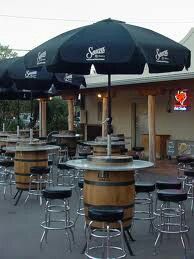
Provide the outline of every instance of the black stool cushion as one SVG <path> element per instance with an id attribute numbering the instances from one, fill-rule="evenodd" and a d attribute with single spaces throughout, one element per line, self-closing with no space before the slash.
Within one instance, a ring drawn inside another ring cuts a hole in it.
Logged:
<path id="1" fill-rule="evenodd" d="M 184 175 L 190 177 L 194 177 L 194 168 L 190 169 L 184 169 Z"/>
<path id="2" fill-rule="evenodd" d="M 84 183 L 84 179 L 79 179 L 78 184 L 79 188 L 83 189 Z"/>
<path id="3" fill-rule="evenodd" d="M 14 165 L 14 161 L 9 159 L 4 159 L 6 160 L 0 160 L 0 165 L 6 167 L 13 167 Z"/>
<path id="4" fill-rule="evenodd" d="M 50 168 L 49 167 L 39 166 L 34 166 L 36 167 L 31 167 L 30 170 L 31 174 L 37 174 L 41 175 L 44 174 L 48 174 L 50 170 Z"/>
<path id="5" fill-rule="evenodd" d="M 46 188 L 46 189 L 42 191 L 43 197 L 46 199 L 63 199 L 71 197 L 72 193 L 72 189 L 67 187 L 57 186 L 56 187 L 52 187 Z"/>
<path id="6" fill-rule="evenodd" d="M 53 165 L 53 161 L 52 160 L 48 160 L 48 166 L 49 166 Z"/>
<path id="7" fill-rule="evenodd" d="M 185 191 L 172 189 L 167 189 L 169 190 L 165 189 L 167 190 L 161 190 L 157 192 L 158 199 L 161 201 L 172 202 L 179 202 L 183 201 L 187 199 L 187 193 Z"/>
<path id="8" fill-rule="evenodd" d="M 48 144 L 46 145 L 56 145 L 56 141 L 50 141 L 46 143 Z"/>
<path id="9" fill-rule="evenodd" d="M 167 189 L 181 189 L 182 185 L 180 181 L 172 180 L 174 181 L 157 181 L 156 184 L 156 188 L 160 190 Z"/>
<path id="10" fill-rule="evenodd" d="M 139 160 L 139 158 L 140 160 L 139 155 L 132 155 L 134 160 Z"/>
<path id="11" fill-rule="evenodd" d="M 58 166 L 58 169 L 62 170 L 66 170 L 73 169 L 64 163 L 58 163 L 57 168 Z"/>
<path id="12" fill-rule="evenodd" d="M 177 158 L 177 162 L 180 163 L 188 164 L 189 163 L 194 162 L 194 157 L 183 155 L 175 157 Z"/>
<path id="13" fill-rule="evenodd" d="M 46 141 L 47 139 L 47 137 L 38 137 L 39 140 Z"/>
<path id="14" fill-rule="evenodd" d="M 146 183 L 142 182 L 138 182 L 136 183 L 135 184 L 135 189 L 136 193 L 144 192 L 148 193 L 146 192 L 153 192 L 155 189 L 155 184 L 153 183 Z"/>
<path id="15" fill-rule="evenodd" d="M 124 215 L 124 212 L 122 208 L 115 207 L 99 206 L 97 207 L 90 207 L 88 211 L 88 218 L 91 220 L 93 220 L 105 222 L 114 222 L 120 220 L 122 220 Z"/>
<path id="16" fill-rule="evenodd" d="M 132 150 L 137 152 L 141 152 L 144 151 L 144 147 L 133 147 Z"/>
<path id="17" fill-rule="evenodd" d="M 194 168 L 194 162 L 190 162 L 188 165 L 192 168 Z"/>

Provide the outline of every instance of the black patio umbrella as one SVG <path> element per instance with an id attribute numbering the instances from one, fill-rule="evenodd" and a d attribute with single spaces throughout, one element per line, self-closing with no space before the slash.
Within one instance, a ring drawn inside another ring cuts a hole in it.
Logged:
<path id="1" fill-rule="evenodd" d="M 24 57 L 17 57 L 13 58 L 0 60 L 0 99 L 7 100 L 31 100 L 31 113 L 32 115 L 33 103 L 33 99 L 41 98 L 45 98 L 62 94 L 64 90 L 71 89 L 71 91 L 77 92 L 80 88 L 81 85 L 86 86 L 85 78 L 81 75 L 75 75 L 64 73 L 55 74 L 53 73 L 49 73 L 44 66 L 37 69 L 26 69 L 24 62 Z"/>
<path id="2" fill-rule="evenodd" d="M 50 92 L 54 86 L 56 91 L 61 91 L 65 89 L 79 89 L 81 84 L 82 85 L 86 86 L 85 78 L 80 75 L 75 75 L 64 73 L 56 74 L 50 73 L 46 70 L 45 66 L 40 67 L 36 69 L 26 69 L 24 62 L 24 57 L 18 57 L 14 58 L 0 60 L 0 83 L 6 87 L 12 87 L 14 81 L 15 87 L 19 90 L 30 90 L 34 92 L 38 92 L 47 93 L 50 88 Z"/>
<path id="3" fill-rule="evenodd" d="M 49 71 L 56 72 L 64 72 L 76 74 L 89 74 L 91 66 L 94 65 L 97 73 L 108 75 L 108 136 L 109 141 L 108 148 L 108 155 L 110 155 L 110 136 L 112 132 L 111 100 L 110 96 L 111 74 L 142 74 L 146 63 L 148 65 L 150 73 L 159 73 L 177 71 L 181 71 L 185 66 L 186 70 L 190 65 L 190 50 L 178 43 L 162 35 L 148 29 L 132 25 L 119 21 L 110 19 L 106 19 L 90 25 L 81 27 L 64 33 L 40 45 L 25 55 L 25 64 L 27 68 L 42 67 L 44 64 Z"/>

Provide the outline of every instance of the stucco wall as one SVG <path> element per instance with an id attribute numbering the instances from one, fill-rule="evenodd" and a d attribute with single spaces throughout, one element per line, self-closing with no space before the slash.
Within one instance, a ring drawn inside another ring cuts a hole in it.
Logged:
<path id="1" fill-rule="evenodd" d="M 97 102 L 98 100 L 96 95 L 94 94 L 88 94 L 86 98 L 85 99 L 85 108 L 87 112 L 87 118 L 88 124 L 98 124 L 98 119 L 97 121 L 98 116 L 97 109 Z"/>
<path id="2" fill-rule="evenodd" d="M 159 134 L 167 134 L 171 135 L 171 139 L 190 140 L 194 140 L 194 100 L 192 100 L 192 107 L 191 111 L 184 112 L 178 111 L 173 111 L 170 113 L 167 112 L 167 96 L 158 96 L 156 99 L 156 132 Z"/>
<path id="3" fill-rule="evenodd" d="M 171 135 L 171 139 L 194 140 L 194 97 L 192 103 L 192 107 L 191 111 L 185 112 L 178 112 L 172 111 L 171 113 L 167 112 L 168 95 L 162 96 L 156 96 L 156 134 L 167 134 Z M 136 102 L 137 106 L 137 115 L 143 109 L 145 112 L 147 108 L 147 97 L 135 95 L 129 91 L 119 91 L 112 97 L 112 107 L 113 125 L 114 133 L 124 133 L 126 137 L 131 137 L 132 118 L 131 117 L 131 104 Z M 86 98 L 86 108 L 88 111 L 88 124 L 99 124 L 99 121 L 97 119 L 97 99 L 96 95 L 88 95 Z M 146 116 L 139 116 L 141 117 L 145 120 Z M 141 122 L 140 120 L 140 124 L 146 124 L 146 122 Z"/>
<path id="4" fill-rule="evenodd" d="M 112 111 L 113 123 L 112 121 L 114 132 L 115 134 L 119 133 L 123 133 L 124 135 L 128 137 L 131 136 L 131 113 L 130 98 L 129 94 L 121 93 L 123 92 L 118 92 L 115 97 L 112 98 Z"/>

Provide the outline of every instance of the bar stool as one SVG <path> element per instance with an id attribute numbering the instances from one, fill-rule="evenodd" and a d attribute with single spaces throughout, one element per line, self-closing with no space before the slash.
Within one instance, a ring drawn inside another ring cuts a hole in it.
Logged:
<path id="1" fill-rule="evenodd" d="M 65 230 L 65 233 L 69 242 L 69 249 L 71 252 L 71 241 L 69 233 L 69 231 L 74 242 L 74 235 L 72 229 L 73 225 L 74 227 L 74 223 L 70 218 L 70 212 L 69 199 L 72 195 L 72 191 L 70 188 L 58 186 L 54 186 L 56 187 L 50 187 L 42 191 L 43 196 L 46 200 L 45 213 L 43 222 L 41 222 L 41 226 L 44 230 L 42 235 L 41 238 L 40 243 L 41 247 L 42 245 L 44 238 L 47 244 L 47 239 L 48 231 L 51 230 Z M 62 204 L 57 203 L 57 204 L 53 202 L 55 200 L 62 201 Z M 56 214 L 60 214 L 64 215 L 60 218 L 59 217 L 55 217 Z"/>
<path id="2" fill-rule="evenodd" d="M 36 166 L 35 167 L 31 167 L 30 170 L 29 185 L 29 189 L 27 197 L 25 201 L 25 203 L 26 203 L 31 195 L 35 195 L 35 196 L 39 197 L 40 203 L 40 207 L 42 204 L 42 190 L 46 188 L 46 184 L 48 184 L 48 176 L 50 171 L 50 167 Z"/>
<path id="3" fill-rule="evenodd" d="M 138 182 L 136 183 L 135 184 L 136 197 L 135 200 L 135 206 L 136 208 L 136 205 L 140 206 L 144 208 L 143 210 L 138 210 L 140 209 L 135 208 L 135 210 L 134 220 L 146 220 L 150 221 L 150 226 L 153 231 L 154 229 L 153 221 L 155 217 L 154 214 L 153 203 L 153 199 L 152 194 L 155 190 L 155 185 L 154 183 Z M 141 194 L 145 194 L 144 195 L 142 198 Z M 146 194 L 146 198 L 145 196 Z"/>
<path id="4" fill-rule="evenodd" d="M 84 179 L 80 179 L 78 180 L 79 194 L 79 199 L 78 204 L 77 215 L 75 220 L 75 224 L 76 223 L 79 217 L 79 216 L 83 216 L 85 215 L 84 211 L 83 202 L 83 193 Z"/>
<path id="5" fill-rule="evenodd" d="M 176 190 L 180 190 L 182 188 L 182 184 L 181 181 L 175 180 L 159 180 L 155 182 L 156 189 L 157 191 L 164 190 L 172 189 Z M 158 207 L 158 199 L 156 195 L 155 205 L 155 209 L 154 213 L 155 217 L 156 215 L 155 220 L 158 219 L 159 219 L 160 211 L 160 207 Z M 158 224 L 156 222 L 155 227 L 156 229 Z"/>
<path id="6" fill-rule="evenodd" d="M 114 207 L 112 208 L 104 206 L 100 206 L 98 207 L 90 207 L 88 211 L 88 217 L 90 220 L 89 224 L 86 231 L 87 231 L 87 245 L 85 253 L 85 255 L 89 258 L 97 259 L 102 257 L 97 257 L 98 250 L 99 252 L 103 252 L 103 258 L 115 259 L 119 258 L 123 258 L 126 256 L 126 252 L 124 247 L 123 232 L 123 228 L 122 221 L 124 213 L 123 209 Z M 90 242 L 92 242 L 92 237 L 95 237 L 96 239 L 100 239 L 103 241 L 102 245 L 94 246 L 90 247 Z M 110 244 L 111 239 L 116 237 L 120 237 L 120 246 L 113 246 L 113 244 Z M 94 229 L 92 226 L 93 221 L 97 221 L 102 222 L 102 224 L 103 228 Z M 113 228 L 111 227 L 111 223 L 117 223 L 115 222 L 119 223 L 119 229 Z M 115 254 L 113 257 L 113 253 L 117 253 L 116 257 Z"/>
<path id="7" fill-rule="evenodd" d="M 182 187 L 182 182 L 178 180 L 157 180 L 155 184 L 157 191 L 160 190 L 169 189 L 173 189 L 180 190 Z M 157 210 L 157 201 L 158 201 L 156 197 L 155 210 Z"/>
<path id="8" fill-rule="evenodd" d="M 12 195 L 12 191 L 10 181 L 10 175 L 9 171 L 7 171 L 5 167 L 0 166 L 0 185 L 3 186 L 3 195 L 4 199 L 6 198 L 6 194 L 7 186 L 11 187 L 10 188 L 10 192 Z"/>
<path id="9" fill-rule="evenodd" d="M 4 157 L 1 161 L 0 159 L 0 169 L 1 167 L 0 174 L 0 186 L 1 184 L 4 188 L 3 189 L 4 198 L 5 200 L 6 191 L 8 185 L 10 188 L 10 193 L 12 196 L 12 185 L 15 185 L 15 177 L 13 169 L 14 164 L 14 160 L 9 158 Z"/>
<path id="10" fill-rule="evenodd" d="M 157 251 L 157 245 L 159 241 L 163 239 L 163 234 L 176 234 L 180 235 L 180 237 L 185 254 L 186 256 L 186 246 L 184 238 L 184 233 L 189 243 L 189 238 L 187 232 L 189 231 L 189 227 L 186 225 L 185 218 L 185 211 L 183 201 L 187 200 L 187 194 L 185 191 L 179 190 L 169 189 L 165 189 L 167 190 L 162 190 L 157 192 L 157 197 L 162 203 L 160 207 L 160 222 L 158 228 L 157 227 L 158 234 L 154 244 L 155 251 L 155 255 Z M 172 208 L 169 203 L 173 203 L 176 204 L 176 207 Z"/>
<path id="11" fill-rule="evenodd" d="M 177 170 L 177 179 L 180 180 L 185 180 L 184 173 L 183 175 L 184 168 L 185 170 L 188 166 L 190 167 L 189 165 L 194 162 L 194 158 L 190 157 L 191 156 L 182 155 L 181 156 L 177 156 L 177 163 L 178 161 Z"/>
<path id="12" fill-rule="evenodd" d="M 138 146 L 132 148 L 132 150 L 136 153 L 134 155 L 138 157 L 140 158 L 138 159 L 143 159 L 144 157 L 144 147 L 136 147 Z"/>
<path id="13" fill-rule="evenodd" d="M 191 211 L 193 215 L 194 211 L 194 168 L 187 168 L 189 169 L 184 169 L 185 180 L 184 181 L 184 188 L 187 192 L 188 198 L 191 199 Z"/>
<path id="14" fill-rule="evenodd" d="M 67 165 L 66 164 L 65 162 L 59 162 L 57 166 L 58 170 L 57 171 L 57 185 L 61 185 L 66 186 L 73 188 L 75 187 L 75 183 L 74 179 L 75 177 L 75 173 L 74 169 L 73 169 Z"/>

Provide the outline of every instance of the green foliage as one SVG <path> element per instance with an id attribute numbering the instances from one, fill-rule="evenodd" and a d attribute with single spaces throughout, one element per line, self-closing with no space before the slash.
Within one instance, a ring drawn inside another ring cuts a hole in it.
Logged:
<path id="1" fill-rule="evenodd" d="M 4 122 L 5 124 L 5 129 L 8 131 L 15 131 L 17 127 L 16 127 L 18 124 L 18 112 L 23 113 L 23 112 L 30 113 L 31 108 L 31 104 L 30 101 L 19 101 L 18 103 L 18 100 L 0 100 L 0 130 L 2 130 L 2 126 Z M 24 126 L 21 120 L 19 120 L 19 124 L 20 128 L 23 128 Z M 34 100 L 34 109 L 38 102 Z"/>
<path id="2" fill-rule="evenodd" d="M 10 58 L 18 56 L 17 55 L 17 53 L 13 51 L 13 50 L 8 47 L 10 46 L 4 46 L 0 44 L 0 59 Z"/>
<path id="3" fill-rule="evenodd" d="M 48 102 L 47 113 L 47 126 L 48 132 L 50 132 L 56 130 L 67 130 L 68 128 L 68 121 L 67 123 L 68 117 L 68 113 L 67 102 L 59 97 L 55 97 L 50 101 Z"/>

